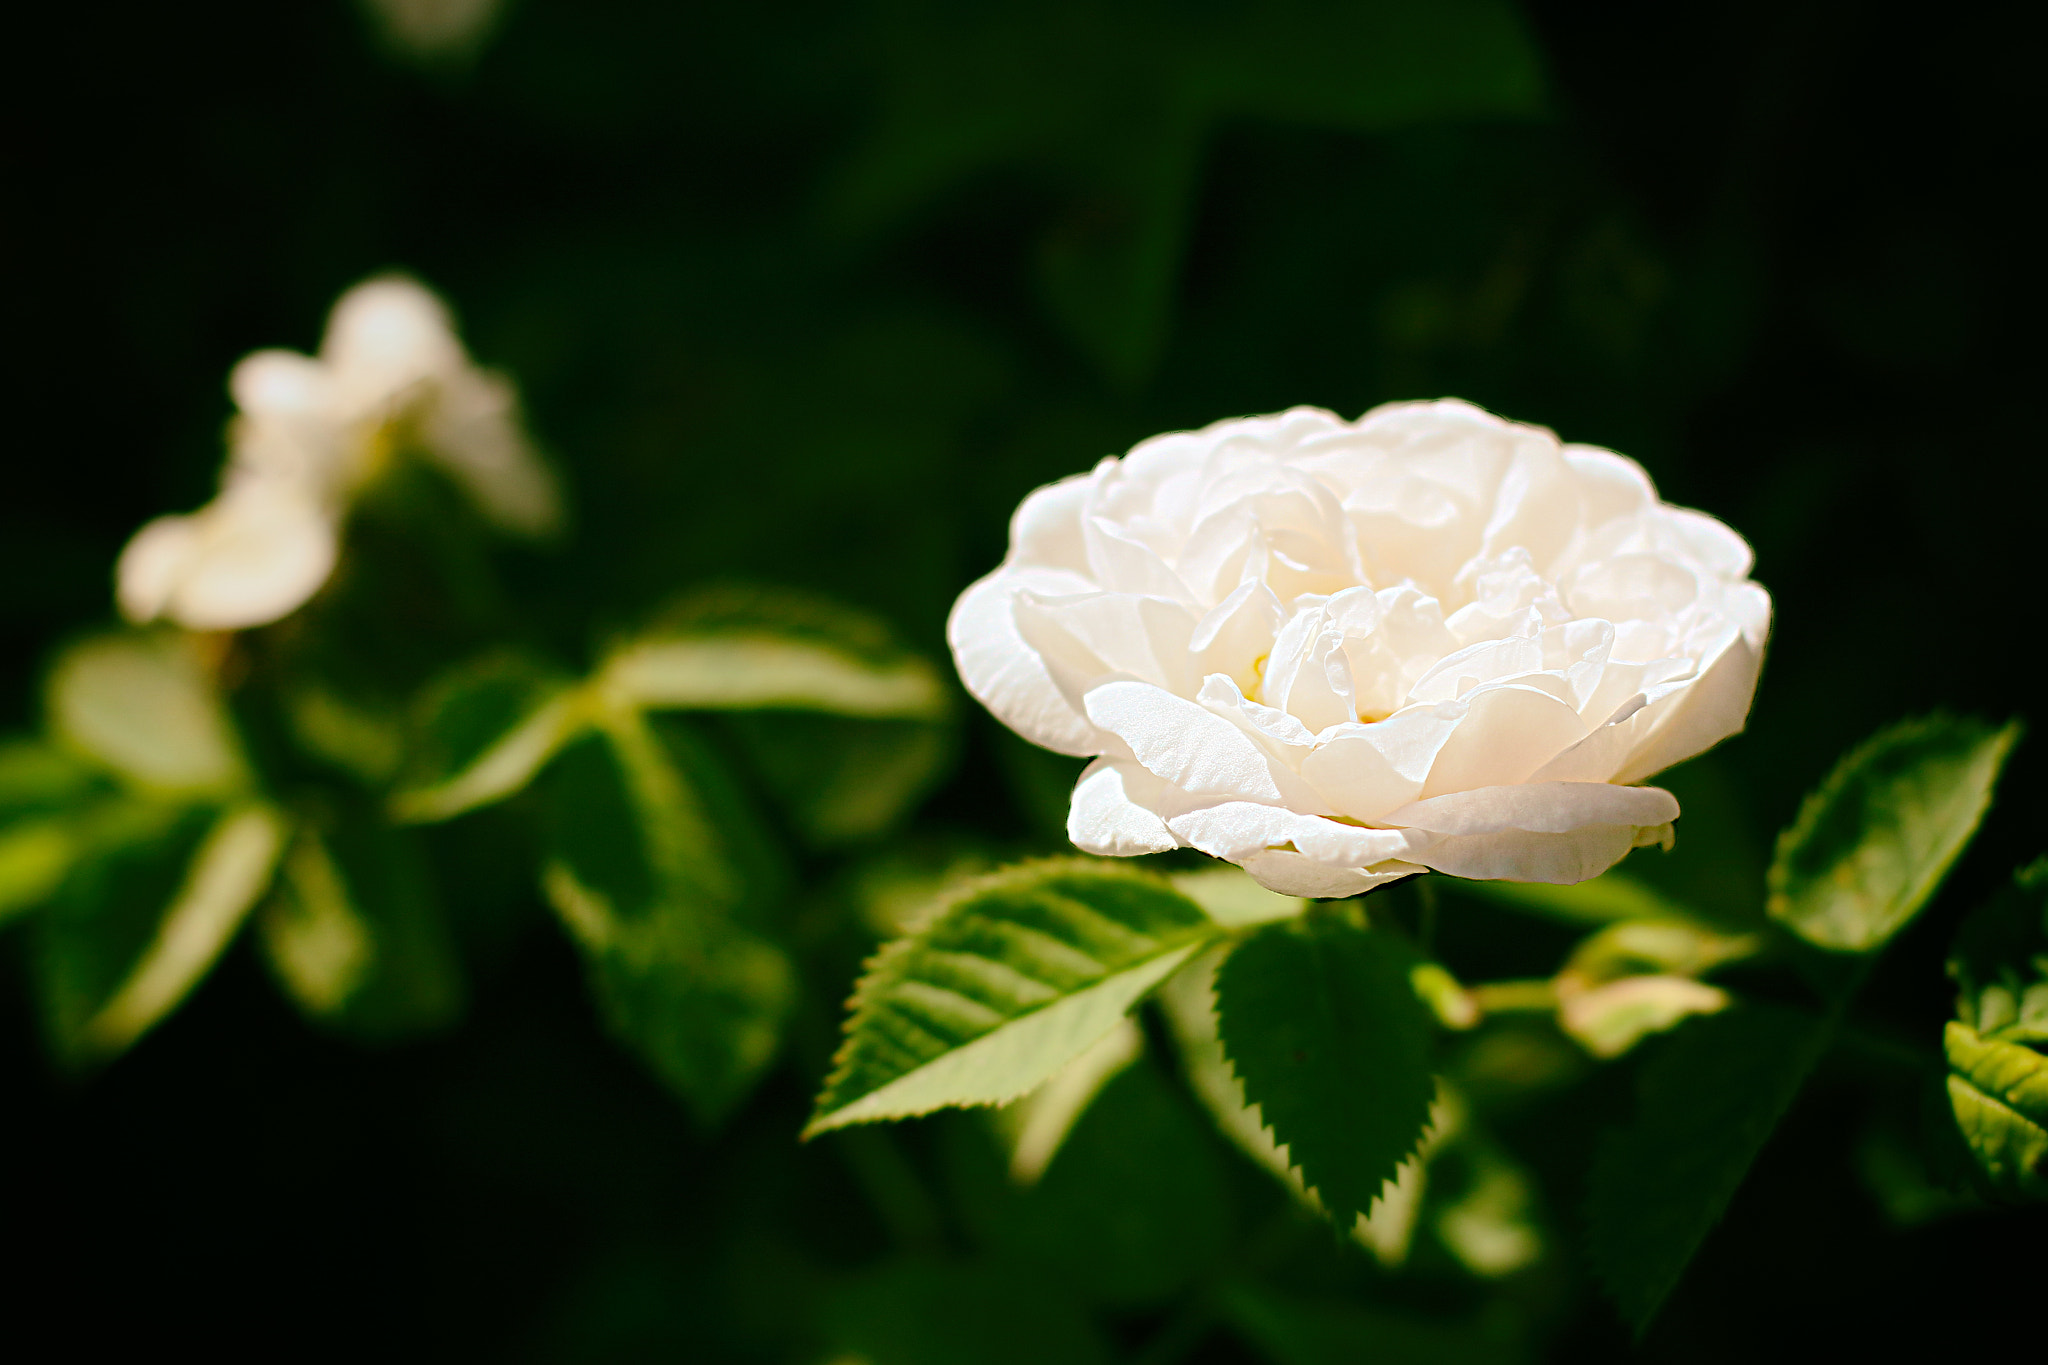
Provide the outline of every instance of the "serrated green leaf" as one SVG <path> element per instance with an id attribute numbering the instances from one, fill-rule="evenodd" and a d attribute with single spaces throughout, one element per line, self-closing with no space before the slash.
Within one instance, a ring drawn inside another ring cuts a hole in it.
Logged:
<path id="1" fill-rule="evenodd" d="M 1951 1071 L 1946 1084 L 1958 1127 L 1995 1195 L 2011 1202 L 2048 1200 L 2048 1056 L 2020 1043 L 1987 1040 L 1966 1024 L 1952 1021 L 1945 1026 L 1944 1045 Z"/>
<path id="2" fill-rule="evenodd" d="M 126 632 L 89 639 L 68 649 L 54 664 L 46 684 L 46 707 L 52 732 L 66 743 L 146 790 L 196 797 L 221 796 L 241 789 L 248 781 L 238 742 L 195 638 L 172 632 Z"/>
<path id="3" fill-rule="evenodd" d="M 715 810 L 702 787 L 713 766 L 710 756 L 677 735 L 663 736 L 635 710 L 602 713 L 597 732 L 572 743 L 551 767 L 544 787 L 551 835 L 543 888 L 587 957 L 593 987 L 608 1025 L 708 1122 L 722 1117 L 747 1091 L 772 1059 L 794 991 L 794 972 L 783 950 L 738 919 L 753 881 L 730 854 L 746 837 L 730 794 Z"/>
<path id="4" fill-rule="evenodd" d="M 1251 1103 L 1342 1229 L 1369 1213 L 1384 1187 L 1423 1139 L 1436 1089 L 1429 1059 L 1435 1019 L 1409 984 L 1418 956 L 1392 934 L 1363 930 L 1331 914 L 1268 926 L 1237 947 L 1220 967 L 1215 985 L 1223 1048 Z"/>
<path id="5" fill-rule="evenodd" d="M 134 805 L 108 811 L 94 851 L 56 914 L 46 917 L 42 959 L 44 987 L 60 1049 L 73 1061 L 92 1064 L 118 1055 L 177 1006 L 209 969 L 268 885 L 286 832 L 283 819 L 266 804 L 251 801 L 219 812 Z"/>
<path id="6" fill-rule="evenodd" d="M 1129 1008 L 1220 929 L 1185 897 L 1149 874 L 1104 862 L 1064 859 L 1021 865 L 964 885 L 951 894 L 922 928 L 878 953 L 856 991 L 846 1037 L 806 1133 L 812 1134 L 853 1123 L 917 1115 L 942 1107 L 1005 1103 L 1033 1090 L 1115 1028 Z"/>
<path id="7" fill-rule="evenodd" d="M 1444 1322 L 1344 1301 L 1310 1300 L 1240 1283 L 1229 1287 L 1221 1298 L 1225 1315 L 1234 1331 L 1275 1365 L 1346 1365 L 1367 1360 L 1377 1365 L 1437 1365 L 1441 1362 L 1457 1362 L 1461 1365 L 1509 1365 L 1527 1358 L 1527 1349 L 1519 1333 L 1506 1323 Z"/>
<path id="8" fill-rule="evenodd" d="M 466 664 L 440 679 L 421 696 L 414 726 L 414 756 L 406 784 L 391 800 L 392 817 L 403 822 L 436 822 L 508 797 L 525 788 L 559 751 L 590 726 L 594 710 L 565 677 L 535 660 L 519 654 L 497 654 Z"/>
<path id="9" fill-rule="evenodd" d="M 1647 1327 L 1729 1202 L 1832 1035 L 1833 1020 L 1754 1004 L 1687 1024 L 1640 1073 L 1636 1115 L 1629 1127 L 1605 1135 L 1592 1168 L 1588 1208 L 1590 1249 L 1595 1269 L 1629 1323 L 1641 1334 Z"/>
<path id="10" fill-rule="evenodd" d="M 1794 824 L 1780 836 L 1768 879 L 1770 916 L 1817 947 L 1864 954 L 1882 946 L 1918 913 L 1969 840 L 1988 807 L 1997 776 L 2020 731 L 2016 722 L 1998 730 L 1975 720 L 1936 715 L 1895 724 L 1852 751 L 1805 801 Z"/>
<path id="11" fill-rule="evenodd" d="M 2016 873 L 2011 883 L 1971 914 L 1959 929 L 1947 963 L 1948 973 L 1958 984 L 1957 1017 L 1986 1038 L 2023 1043 L 2048 1043 L 2048 857 Z"/>

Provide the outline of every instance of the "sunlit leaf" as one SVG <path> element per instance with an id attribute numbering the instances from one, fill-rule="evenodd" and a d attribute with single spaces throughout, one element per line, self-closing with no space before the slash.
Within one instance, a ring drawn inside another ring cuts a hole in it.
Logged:
<path id="1" fill-rule="evenodd" d="M 1344 1365 L 1364 1361 L 1394 1365 L 1437 1365 L 1441 1362 L 1457 1362 L 1461 1365 L 1509 1365 L 1527 1358 L 1527 1347 L 1509 1322 L 1447 1322 L 1338 1300 L 1311 1300 L 1241 1284 L 1229 1287 L 1223 1295 L 1224 1314 L 1235 1332 L 1276 1365 Z"/>
<path id="2" fill-rule="evenodd" d="M 71 647 L 54 664 L 45 687 L 50 727 L 65 742 L 143 788 L 203 796 L 231 793 L 247 781 L 239 747 L 201 652 L 198 638 L 170 632 L 129 632 L 98 637 Z"/>
<path id="3" fill-rule="evenodd" d="M 1597 985 L 1566 989 L 1560 983 L 1557 1019 L 1560 1027 L 1596 1057 L 1606 1059 L 1622 1055 L 1648 1034 L 1666 1031 L 1692 1015 L 1715 1013 L 1727 1007 L 1731 998 L 1719 988 L 1686 977 L 1663 974 L 1627 976 Z"/>
<path id="4" fill-rule="evenodd" d="M 1946 1084 L 1957 1124 L 1994 1194 L 2009 1201 L 2048 1200 L 2048 1055 L 2020 1043 L 1987 1040 L 1966 1024 L 1952 1021 L 1945 1028 L 1944 1043 L 1950 1069 Z"/>
<path id="5" fill-rule="evenodd" d="M 551 838 L 543 888 L 586 955 L 595 992 L 609 1026 L 709 1122 L 721 1117 L 744 1095 L 772 1059 L 795 986 L 793 969 L 781 949 L 736 917 L 749 893 L 747 873 L 731 854 L 739 843 L 731 801 L 714 809 L 702 788 L 711 766 L 708 754 L 691 750 L 688 769 L 677 761 L 676 748 L 634 710 L 604 713 L 598 731 L 573 743 L 551 767 L 545 786 Z"/>
<path id="6" fill-rule="evenodd" d="M 833 1292 L 826 1306 L 826 1332 L 840 1359 L 879 1365 L 1107 1365 L 1115 1358 L 1087 1315 L 1061 1290 L 997 1267 L 905 1260 L 870 1271 Z"/>
<path id="7" fill-rule="evenodd" d="M 1221 965 L 1215 985 L 1223 1047 L 1252 1104 L 1341 1228 L 1371 1211 L 1383 1188 L 1423 1139 L 1436 1089 L 1429 1060 L 1435 1019 L 1409 984 L 1416 954 L 1391 934 L 1364 930 L 1330 914 L 1268 926 L 1239 946 Z"/>
<path id="8" fill-rule="evenodd" d="M 1998 730 L 1977 721 L 1937 715 L 1896 724 L 1852 751 L 1805 801 L 1794 824 L 1781 835 L 1769 876 L 1769 914 L 1817 947 L 1866 953 L 1880 947 L 1909 922 L 1931 895 L 1971 837 L 1989 805 L 1997 776 L 2020 731 L 2016 722 Z"/>
<path id="9" fill-rule="evenodd" d="M 394 829 L 352 802 L 322 811 L 322 820 L 301 827 L 283 861 L 277 890 L 257 918 L 266 953 L 298 1004 L 326 1026 L 366 1040 L 379 1041 L 428 1032 L 458 1017 L 466 995 L 461 965 L 410 832 Z"/>
<path id="10" fill-rule="evenodd" d="M 1105 1085 L 1142 1055 L 1144 1035 L 1127 1016 L 1110 1032 L 1030 1093 L 994 1111 L 992 1119 L 1009 1152 L 1009 1173 L 1014 1182 L 1026 1186 L 1036 1183 L 1080 1118 Z"/>
<path id="11" fill-rule="evenodd" d="M 846 1036 L 808 1131 L 814 1133 L 851 1123 L 916 1115 L 941 1107 L 1005 1103 L 1033 1090 L 1115 1028 L 1128 1009 L 1220 929 L 1191 902 L 1162 881 L 1114 863 L 1068 859 L 1021 865 L 962 886 L 937 907 L 927 925 L 878 954 L 855 993 Z"/>
<path id="12" fill-rule="evenodd" d="M 1640 1332 L 1645 1330 L 1724 1210 L 1832 1035 L 1831 1020 L 1758 1004 L 1689 1023 L 1645 1065 L 1640 1076 L 1636 1115 L 1628 1128 L 1607 1134 L 1597 1153 L 1591 1176 L 1588 1212 L 1593 1266 L 1627 1320 Z"/>
<path id="13" fill-rule="evenodd" d="M 2048 1043 L 2048 857 L 2016 873 L 2012 882 L 1969 916 L 1958 931 L 1946 968 L 1958 987 L 1958 1014 L 1963 1023 L 1988 1039 L 2035 1044 Z"/>
<path id="14" fill-rule="evenodd" d="M 43 983 L 59 1045 L 72 1060 L 91 1063 L 116 1056 L 176 1007 L 205 974 L 268 885 L 285 836 L 284 820 L 266 804 L 247 803 L 217 813 L 137 803 L 105 811 L 93 839 L 96 847 L 44 924 Z"/>
<path id="15" fill-rule="evenodd" d="M 1430 1223 L 1439 1240 L 1472 1273 L 1488 1279 L 1512 1274 L 1540 1258 L 1544 1240 L 1533 1219 L 1534 1199 L 1530 1178 L 1503 1152 L 1475 1135 L 1457 1142 L 1432 1168 L 1433 1183 L 1440 1194 L 1448 1184 L 1448 1196 L 1441 1199 Z"/>
<path id="16" fill-rule="evenodd" d="M 505 653 L 474 661 L 443 678 L 422 697 L 415 727 L 416 751 L 406 785 L 390 802 L 394 816 L 402 821 L 435 822 L 508 797 L 525 788 L 556 753 L 589 725 L 592 713 L 579 693 L 560 674 L 525 656 Z"/>
<path id="17" fill-rule="evenodd" d="M 910 657 L 879 665 L 815 642 L 764 635 L 640 640 L 615 652 L 605 663 L 601 684 L 620 697 L 642 706 L 724 710 L 793 709 L 872 718 L 938 719 L 947 713 L 947 696 L 935 671 L 924 661 Z"/>

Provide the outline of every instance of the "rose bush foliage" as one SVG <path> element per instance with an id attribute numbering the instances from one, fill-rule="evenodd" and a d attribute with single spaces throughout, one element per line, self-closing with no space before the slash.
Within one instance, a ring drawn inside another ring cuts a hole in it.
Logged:
<path id="1" fill-rule="evenodd" d="M 1635 462 L 1454 401 L 1388 404 L 1351 423 L 1310 407 L 1161 436 L 1029 496 L 1015 514 L 1005 562 L 961 596 L 948 636 L 968 690 L 1029 741 L 1092 759 L 1072 795 L 1068 834 L 1086 852 L 1129 856 L 1187 846 L 1239 864 L 1273 891 L 1337 898 L 1428 868 L 1470 878 L 1572 883 L 1600 874 L 1639 844 L 1667 839 L 1680 809 L 1668 792 L 1636 783 L 1740 730 L 1754 692 L 1772 610 L 1743 539 L 1711 516 L 1666 504 Z"/>

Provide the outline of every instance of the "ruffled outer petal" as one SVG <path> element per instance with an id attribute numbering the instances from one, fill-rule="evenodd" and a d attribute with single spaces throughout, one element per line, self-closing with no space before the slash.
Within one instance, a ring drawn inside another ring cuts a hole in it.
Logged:
<path id="1" fill-rule="evenodd" d="M 1024 569 L 998 570 L 969 588 L 956 603 L 948 619 L 947 635 L 962 682 L 1002 722 L 1030 741 L 1057 752 L 1087 757 L 1103 752 L 1104 746 L 1096 729 L 1068 700 L 1056 684 L 1043 658 L 1025 643 L 1017 627 L 1012 601 L 1019 590 L 1035 590 L 1051 597 L 1092 591 L 1093 583 L 1063 569 Z"/>

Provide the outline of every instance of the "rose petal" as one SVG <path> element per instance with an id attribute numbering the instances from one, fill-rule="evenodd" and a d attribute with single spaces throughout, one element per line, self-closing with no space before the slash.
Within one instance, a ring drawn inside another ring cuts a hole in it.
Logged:
<path id="1" fill-rule="evenodd" d="M 1133 791 L 1159 796 L 1167 785 L 1134 764 L 1098 758 L 1084 770 L 1073 792 L 1067 824 L 1068 839 L 1085 852 L 1105 856 L 1130 856 L 1168 851 L 1181 845 L 1159 815 L 1131 797 Z"/>
<path id="2" fill-rule="evenodd" d="M 948 621 L 947 638 L 964 686 L 1008 727 L 1040 746 L 1076 756 L 1100 754 L 1104 747 L 1094 727 L 1060 691 L 1041 656 L 1025 643 L 1016 625 L 1012 598 L 1021 589 L 1053 596 L 1093 591 L 1093 582 L 1061 570 L 1023 567 L 997 570 L 968 589 L 956 603 Z"/>

